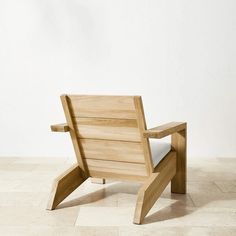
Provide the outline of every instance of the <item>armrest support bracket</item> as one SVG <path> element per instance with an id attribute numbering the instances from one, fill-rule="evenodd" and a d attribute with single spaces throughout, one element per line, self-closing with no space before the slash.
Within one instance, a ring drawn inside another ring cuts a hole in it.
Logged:
<path id="1" fill-rule="evenodd" d="M 65 123 L 61 123 L 63 124 L 59 124 L 51 125 L 51 131 L 56 132 L 66 132 L 70 131 L 70 130 L 69 126 Z"/>

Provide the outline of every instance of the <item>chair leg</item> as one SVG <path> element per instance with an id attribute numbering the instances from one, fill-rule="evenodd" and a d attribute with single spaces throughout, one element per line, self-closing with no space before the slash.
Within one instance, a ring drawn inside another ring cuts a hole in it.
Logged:
<path id="1" fill-rule="evenodd" d="M 186 165 L 187 159 L 186 155 L 187 137 L 187 129 L 186 129 L 179 132 L 173 134 L 171 140 L 172 144 L 172 148 L 176 151 L 177 155 L 177 161 L 176 166 L 177 164 L 176 174 L 172 180 L 171 183 L 171 192 L 174 193 L 185 194 L 187 190 L 186 191 L 187 174 Z"/>
<path id="2" fill-rule="evenodd" d="M 105 179 L 101 178 L 91 178 L 91 183 L 100 184 L 105 184 Z"/>
<path id="3" fill-rule="evenodd" d="M 138 196 L 136 206 L 133 223 L 137 224 L 141 224 L 144 218 L 147 214 L 168 184 L 175 174 L 176 172 L 176 153 L 174 152 L 170 152 L 165 158 L 158 166 L 157 169 L 155 167 L 155 172 L 150 175 L 150 176 L 144 184 L 140 189 L 138 193 Z"/>
<path id="4" fill-rule="evenodd" d="M 51 193 L 49 199 L 47 207 L 48 210 L 52 210 L 55 209 L 58 204 L 59 204 L 69 195 L 79 186 L 87 179 L 84 176 L 83 170 L 77 165 L 79 164 L 76 164 L 67 170 L 54 180 L 54 181 Z"/>

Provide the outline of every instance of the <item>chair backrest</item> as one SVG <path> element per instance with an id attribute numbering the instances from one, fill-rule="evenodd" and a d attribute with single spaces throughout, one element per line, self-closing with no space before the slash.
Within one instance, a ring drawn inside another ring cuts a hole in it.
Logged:
<path id="1" fill-rule="evenodd" d="M 143 110 L 142 101 L 140 96 L 104 96 L 74 95 L 62 95 L 61 97 L 68 125 L 70 126 L 72 134 L 78 145 L 83 165 L 85 165 L 91 177 L 127 179 L 144 180 L 153 171 L 153 167 L 148 139 L 143 138 L 143 132 L 146 128 L 145 118 Z"/>

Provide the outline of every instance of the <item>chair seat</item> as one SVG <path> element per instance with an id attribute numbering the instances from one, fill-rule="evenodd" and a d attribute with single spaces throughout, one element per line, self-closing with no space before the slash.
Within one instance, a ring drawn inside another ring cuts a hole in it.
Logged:
<path id="1" fill-rule="evenodd" d="M 154 169 L 158 164 L 166 155 L 171 149 L 171 144 L 163 141 L 155 140 L 150 140 L 150 145 L 152 156 L 153 163 Z"/>

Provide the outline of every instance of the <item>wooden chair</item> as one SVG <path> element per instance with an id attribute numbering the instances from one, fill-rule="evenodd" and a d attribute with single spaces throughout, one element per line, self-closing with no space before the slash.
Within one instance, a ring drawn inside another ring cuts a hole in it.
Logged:
<path id="1" fill-rule="evenodd" d="M 72 140 L 77 160 L 77 164 L 74 165 L 55 180 L 48 204 L 47 209 L 52 210 L 88 178 L 92 177 L 93 182 L 97 182 L 104 183 L 107 178 L 122 180 L 139 181 L 144 182 L 138 193 L 134 219 L 134 224 L 140 224 L 168 184 L 171 180 L 171 192 L 184 194 L 186 191 L 186 140 L 187 128 L 186 123 L 178 122 L 173 122 L 150 129 L 146 129 L 142 100 L 140 96 L 98 96 L 76 95 L 62 95 L 61 99 L 67 123 L 63 124 L 52 125 L 51 130 L 55 132 L 69 132 Z M 156 160 L 151 154 L 149 138 L 160 139 L 171 134 L 171 149 L 156 166 L 152 163 Z"/>

